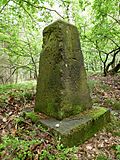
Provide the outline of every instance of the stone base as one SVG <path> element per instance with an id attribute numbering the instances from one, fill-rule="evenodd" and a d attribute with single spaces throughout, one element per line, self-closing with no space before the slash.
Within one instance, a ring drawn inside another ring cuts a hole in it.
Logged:
<path id="1" fill-rule="evenodd" d="M 66 146 L 73 147 L 71 146 L 76 146 L 83 143 L 85 141 L 91 137 L 106 124 L 110 121 L 110 112 L 108 109 L 101 107 L 96 107 L 98 108 L 93 108 L 80 114 L 73 117 L 66 118 L 61 121 L 52 118 L 42 119 L 40 120 L 41 124 L 51 129 L 52 133 L 54 133 L 54 135 L 60 138 L 61 142 L 62 143 Z"/>

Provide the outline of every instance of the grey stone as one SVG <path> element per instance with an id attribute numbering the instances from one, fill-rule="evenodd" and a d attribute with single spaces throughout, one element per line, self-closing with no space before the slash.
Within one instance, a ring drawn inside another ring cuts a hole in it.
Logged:
<path id="1" fill-rule="evenodd" d="M 44 113 L 49 116 L 54 117 L 57 119 L 62 119 L 79 113 L 92 107 L 89 91 L 87 84 L 85 68 L 84 67 L 83 56 L 81 50 L 78 30 L 76 27 L 68 23 L 59 20 L 46 27 L 43 32 L 43 48 L 40 57 L 39 74 L 37 82 L 37 89 L 35 107 L 35 111 Z"/>
<path id="2" fill-rule="evenodd" d="M 108 122 L 110 121 L 110 111 L 106 109 L 101 107 L 97 108 L 93 108 L 92 105 L 86 78 L 86 74 L 84 66 L 83 56 L 81 50 L 78 30 L 76 27 L 68 23 L 59 20 L 53 23 L 44 29 L 43 34 L 43 48 L 40 57 L 39 74 L 37 82 L 37 90 L 35 104 L 35 111 L 44 113 L 48 117 L 44 119 L 40 119 L 40 123 L 44 126 L 51 128 L 51 132 L 60 138 L 61 142 L 66 146 L 70 147 L 75 145 L 79 145 L 92 136 Z"/>
<path id="3" fill-rule="evenodd" d="M 96 132 L 105 126 L 110 120 L 110 111 L 107 109 L 100 107 L 98 108 L 93 108 L 86 112 L 78 114 L 79 115 L 69 117 L 62 120 L 61 121 L 53 118 L 41 119 L 40 122 L 42 125 L 46 127 L 51 129 L 51 131 L 61 142 L 64 146 L 73 147 L 71 146 L 76 146 L 83 143 L 84 142 L 89 138 L 93 136 Z"/>

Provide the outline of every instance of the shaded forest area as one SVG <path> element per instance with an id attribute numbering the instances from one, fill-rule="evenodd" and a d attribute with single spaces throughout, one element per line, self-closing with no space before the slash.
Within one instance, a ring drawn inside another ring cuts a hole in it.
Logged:
<path id="1" fill-rule="evenodd" d="M 120 4 L 118 0 L 69 0 L 0 0 L 0 21 L 1 19 L 0 28 L 0 159 L 5 160 L 26 160 L 37 160 L 39 159 L 44 160 L 48 159 L 53 160 L 55 159 L 60 160 L 114 160 L 120 160 L 120 75 L 119 71 L 120 67 Z M 57 19 L 61 19 L 67 22 L 74 24 L 78 28 L 80 35 L 81 46 L 84 57 L 85 66 L 88 77 L 88 82 L 93 103 L 94 106 L 97 106 L 109 108 L 111 112 L 111 121 L 105 128 L 83 144 L 77 147 L 65 148 L 58 140 L 53 137 L 48 129 L 43 128 L 39 122 L 39 117 L 44 118 L 44 115 L 34 113 L 34 108 L 36 88 L 36 80 L 38 73 L 39 59 L 42 47 L 42 32 L 44 27 Z"/>
<path id="2" fill-rule="evenodd" d="M 119 18 L 120 14 L 120 6 L 118 0 L 99 1 L 95 0 L 82 1 L 82 0 L 73 1 L 75 0 L 67 0 L 65 1 L 61 0 L 55 1 L 49 0 L 43 1 L 45 0 L 40 1 L 32 0 L 34 1 L 26 0 L 13 1 L 11 0 L 1 0 L 0 4 L 1 8 L 0 13 L 1 13 L 0 34 L 1 49 L 0 56 L 0 84 L 12 83 L 16 83 L 25 80 L 36 79 L 38 72 L 38 68 L 39 56 L 41 51 L 42 43 L 42 34 L 43 28 L 55 20 L 60 19 L 64 20 L 73 24 L 78 28 L 80 35 L 80 39 L 84 56 L 86 68 L 87 72 L 98 72 L 104 74 L 105 76 L 109 74 L 114 74 L 119 71 L 120 65 L 120 28 L 119 30 L 120 20 Z"/>

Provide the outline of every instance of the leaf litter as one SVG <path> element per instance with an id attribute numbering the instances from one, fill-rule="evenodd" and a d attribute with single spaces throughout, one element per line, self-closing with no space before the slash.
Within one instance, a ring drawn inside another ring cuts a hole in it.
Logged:
<path id="1" fill-rule="evenodd" d="M 57 142 L 53 137 L 49 129 L 47 130 L 43 128 L 39 125 L 37 123 L 33 123 L 30 119 L 25 117 L 24 113 L 25 111 L 29 111 L 33 112 L 34 108 L 35 96 L 35 92 L 31 97 L 30 101 L 29 99 L 21 101 L 17 98 L 9 96 L 7 100 L 4 101 L 4 103 L 1 103 L 0 112 L 0 141 L 2 144 L 2 137 L 7 136 L 17 137 L 22 140 L 30 141 L 35 139 L 36 143 L 30 145 L 29 150 L 33 153 L 34 157 L 32 157 L 32 159 L 37 160 L 38 160 L 43 151 L 45 150 L 49 152 L 49 154 L 53 155 L 60 154 L 60 150 L 57 147 Z M 98 133 L 96 134 L 90 139 L 83 144 L 77 147 L 77 151 L 74 154 L 77 160 L 96 160 L 99 155 L 103 155 L 105 156 L 110 160 L 117 160 L 116 155 L 116 151 L 114 148 L 114 146 L 120 145 L 120 136 L 112 134 L 120 131 L 120 126 L 118 127 L 113 126 L 112 131 L 111 131 L 104 129 Z M 101 85 L 96 84 L 93 89 L 92 91 L 92 95 L 93 101 L 97 98 L 97 102 L 99 105 L 107 107 L 114 111 L 114 109 L 110 104 L 106 106 L 106 102 L 105 100 L 109 98 L 113 100 L 120 100 L 120 77 L 118 76 L 114 77 L 103 77 L 94 75 L 89 78 L 93 81 L 99 81 L 99 83 L 105 86 L 101 88 Z M 9 157 L 11 153 L 9 153 L 9 147 L 3 150 L 0 158 L 4 160 L 4 157 L 7 156 Z M 116 119 L 119 123 L 120 119 L 119 110 L 115 110 L 114 115 L 116 116 Z M 65 159 L 71 159 L 73 153 L 69 152 L 66 156 L 68 156 L 69 157 Z M 38 116 L 43 118 L 47 117 L 39 112 Z M 30 159 L 26 155 L 26 159 Z M 14 156 L 16 151 L 14 149 Z M 55 159 L 61 159 L 59 157 Z M 50 158 L 45 158 L 48 159 Z"/>

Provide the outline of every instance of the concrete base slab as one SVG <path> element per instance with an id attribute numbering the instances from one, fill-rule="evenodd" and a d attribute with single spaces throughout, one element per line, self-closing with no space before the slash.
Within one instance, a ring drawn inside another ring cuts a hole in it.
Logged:
<path id="1" fill-rule="evenodd" d="M 73 147 L 71 146 L 76 146 L 83 143 L 84 142 L 91 137 L 107 123 L 110 121 L 110 112 L 108 109 L 101 107 L 96 107 L 98 108 L 93 108 L 78 115 L 72 117 L 66 118 L 61 121 L 58 120 L 53 118 L 41 119 L 40 122 L 42 125 L 47 127 L 51 129 L 52 133 L 54 133 L 54 135 L 60 138 L 61 142 L 62 143 L 66 146 Z"/>

